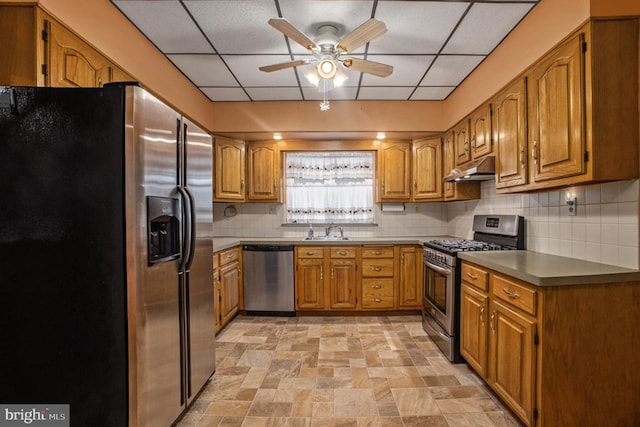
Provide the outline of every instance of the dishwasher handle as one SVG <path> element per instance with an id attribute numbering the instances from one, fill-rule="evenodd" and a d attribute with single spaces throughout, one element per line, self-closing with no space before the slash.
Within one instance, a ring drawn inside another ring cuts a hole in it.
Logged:
<path id="1" fill-rule="evenodd" d="M 256 252 L 285 252 L 294 250 L 294 245 L 243 245 L 243 251 Z"/>

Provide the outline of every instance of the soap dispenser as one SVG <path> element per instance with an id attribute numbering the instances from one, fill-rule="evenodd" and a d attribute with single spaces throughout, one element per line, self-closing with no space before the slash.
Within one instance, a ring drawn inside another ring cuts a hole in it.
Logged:
<path id="1" fill-rule="evenodd" d="M 311 239 L 312 239 L 314 235 L 314 231 L 311 222 L 309 225 L 308 234 L 308 238 Z"/>

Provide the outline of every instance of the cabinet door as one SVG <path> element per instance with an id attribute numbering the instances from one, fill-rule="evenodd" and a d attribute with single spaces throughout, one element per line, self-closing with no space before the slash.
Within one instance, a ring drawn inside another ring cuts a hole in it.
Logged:
<path id="1" fill-rule="evenodd" d="M 410 182 L 411 170 L 411 146 L 409 142 L 383 142 L 379 150 L 379 193 L 381 202 L 406 202 L 410 201 L 411 195 L 411 186 Z"/>
<path id="2" fill-rule="evenodd" d="M 434 200 L 440 200 L 442 196 L 442 142 L 440 138 L 431 138 L 412 142 L 413 162 L 413 201 Z"/>
<path id="3" fill-rule="evenodd" d="M 490 320 L 491 333 L 490 352 L 491 363 L 489 370 L 489 382 L 498 395 L 500 395 L 517 415 L 530 425 L 534 425 L 533 412 L 535 397 L 535 365 L 536 361 L 534 340 L 536 332 L 535 319 L 524 315 L 492 298 L 491 303 L 492 314 Z"/>
<path id="4" fill-rule="evenodd" d="M 470 134 L 471 158 L 476 159 L 491 154 L 492 150 L 491 119 L 491 104 L 485 104 L 473 112 L 470 117 Z"/>
<path id="5" fill-rule="evenodd" d="M 422 303 L 423 271 L 423 266 L 422 247 L 400 247 L 399 250 L 400 257 L 399 292 L 398 304 L 399 308 L 420 308 Z"/>
<path id="6" fill-rule="evenodd" d="M 455 163 L 457 167 L 471 160 L 470 142 L 469 127 L 469 120 L 470 119 L 466 118 L 454 128 L 454 136 L 455 158 Z"/>
<path id="7" fill-rule="evenodd" d="M 582 73 L 583 55 L 581 50 L 583 33 L 565 43 L 541 60 L 528 75 L 529 124 L 530 166 L 533 181 L 541 181 L 580 174 L 585 172 L 584 152 L 585 146 L 583 127 L 584 102 Z"/>
<path id="8" fill-rule="evenodd" d="M 485 379 L 487 378 L 488 349 L 487 344 L 488 331 L 489 303 L 488 295 L 477 291 L 468 286 L 463 283 L 461 297 L 461 310 L 460 314 L 461 318 L 460 331 L 461 335 L 460 348 L 461 353 L 465 359 L 474 370 Z"/>
<path id="9" fill-rule="evenodd" d="M 298 259 L 296 265 L 295 281 L 296 291 L 296 309 L 325 309 L 324 296 L 324 258 L 310 258 L 308 259 Z"/>
<path id="10" fill-rule="evenodd" d="M 506 188 L 527 183 L 527 163 L 526 84 L 526 79 L 518 79 L 504 90 L 498 94 L 492 103 L 494 111 L 492 128 L 497 149 L 496 168 L 496 188 Z"/>
<path id="11" fill-rule="evenodd" d="M 110 63 L 91 47 L 60 24 L 54 20 L 48 20 L 48 48 L 49 52 L 48 79 L 48 85 L 54 87 L 99 87 L 110 81 Z"/>
<path id="12" fill-rule="evenodd" d="M 329 299 L 329 305 L 331 309 L 357 309 L 357 297 L 358 293 L 357 286 L 358 281 L 357 268 L 357 263 L 356 259 L 330 259 L 330 266 Z"/>
<path id="13" fill-rule="evenodd" d="M 226 325 L 235 315 L 238 312 L 239 306 L 240 269 L 238 260 L 220 267 L 220 308 L 221 326 Z"/>
<path id="14" fill-rule="evenodd" d="M 248 201 L 261 202 L 279 202 L 280 198 L 280 152 L 277 142 L 263 142 L 259 143 L 249 143 L 247 149 L 248 166 L 247 177 L 247 197 Z"/>
<path id="15" fill-rule="evenodd" d="M 215 137 L 215 163 L 214 201 L 245 201 L 245 195 L 244 180 L 245 174 L 245 145 L 243 141 L 230 139 L 222 137 Z"/>

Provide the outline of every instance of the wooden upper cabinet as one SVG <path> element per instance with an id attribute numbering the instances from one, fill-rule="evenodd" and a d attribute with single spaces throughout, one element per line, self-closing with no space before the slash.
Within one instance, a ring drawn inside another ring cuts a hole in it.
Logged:
<path id="1" fill-rule="evenodd" d="M 584 173 L 585 169 L 584 153 L 586 148 L 582 125 L 584 98 L 583 100 L 582 55 L 581 51 L 584 41 L 584 34 L 580 34 L 556 49 L 539 62 L 527 75 L 529 120 L 528 118 L 531 181 L 541 181 Z"/>
<path id="2" fill-rule="evenodd" d="M 455 161 L 455 165 L 459 166 L 471 160 L 470 137 L 470 131 L 469 118 L 466 118 L 455 126 L 453 131 L 454 133 Z"/>
<path id="3" fill-rule="evenodd" d="M 411 198 L 411 143 L 403 141 L 394 142 L 388 141 L 382 143 L 379 149 L 379 202 L 408 202 Z"/>
<path id="4" fill-rule="evenodd" d="M 105 83 L 110 82 L 110 63 L 96 51 L 56 21 L 47 19 L 45 23 L 45 27 L 48 34 L 48 40 L 44 42 L 49 45 L 49 60 L 47 81 L 49 86 L 58 87 L 100 87 Z"/>
<path id="5" fill-rule="evenodd" d="M 3 84 L 33 86 L 70 87 L 99 87 L 106 83 L 117 81 L 130 81 L 134 79 L 98 51 L 54 18 L 35 5 L 26 4 L 0 4 L 0 48 L 3 53 L 3 61 L 0 70 L 0 80 Z"/>
<path id="6" fill-rule="evenodd" d="M 527 166 L 526 81 L 523 77 L 513 82 L 499 93 L 493 100 L 493 127 L 494 140 L 497 147 L 496 170 L 496 188 L 503 188 L 527 184 Z"/>
<path id="7" fill-rule="evenodd" d="M 496 186 L 497 192 L 530 191 L 580 184 L 637 178 L 639 174 L 638 114 L 638 79 L 623 76 L 638 76 L 638 19 L 634 17 L 608 19 L 593 19 L 540 59 L 512 84 L 494 99 L 493 126 L 494 141 L 497 147 Z"/>
<path id="8" fill-rule="evenodd" d="M 250 142 L 247 146 L 247 201 L 254 202 L 280 202 L 280 152 L 278 142 L 268 142 Z"/>
<path id="9" fill-rule="evenodd" d="M 413 141 L 412 145 L 413 181 L 413 201 L 439 200 L 443 197 L 442 188 L 442 164 L 443 160 L 442 149 L 442 141 L 440 137 Z"/>
<path id="10" fill-rule="evenodd" d="M 223 137 L 215 137 L 214 142 L 215 162 L 214 201 L 232 201 L 241 202 L 245 200 L 245 143 L 239 140 L 235 140 Z"/>
<path id="11" fill-rule="evenodd" d="M 445 134 L 443 142 L 443 156 L 444 158 L 443 163 L 444 165 L 443 176 L 448 174 L 455 167 L 454 138 L 454 131 L 450 131 Z M 455 197 L 455 184 L 451 182 L 443 182 L 443 193 L 445 199 L 450 199 Z"/>
<path id="12" fill-rule="evenodd" d="M 472 159 L 477 159 L 492 153 L 491 115 L 491 104 L 487 103 L 475 110 L 470 116 L 470 147 Z"/>

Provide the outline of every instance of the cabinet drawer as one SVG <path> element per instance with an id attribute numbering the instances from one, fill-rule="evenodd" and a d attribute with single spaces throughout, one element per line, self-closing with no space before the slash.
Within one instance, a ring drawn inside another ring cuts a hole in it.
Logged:
<path id="1" fill-rule="evenodd" d="M 382 259 L 363 259 L 362 262 L 363 267 L 362 274 L 363 277 L 393 277 L 394 271 L 394 259 L 384 258 Z"/>
<path id="2" fill-rule="evenodd" d="M 324 258 L 324 248 L 316 247 L 305 246 L 296 247 L 296 254 L 298 258 Z"/>
<path id="3" fill-rule="evenodd" d="M 331 250 L 331 258 L 355 258 L 356 256 L 356 252 L 357 252 L 355 247 L 332 247 Z"/>
<path id="4" fill-rule="evenodd" d="M 488 272 L 480 268 L 463 263 L 461 270 L 462 280 L 486 292 L 489 290 Z"/>
<path id="5" fill-rule="evenodd" d="M 219 252 L 219 262 L 220 266 L 222 266 L 234 261 L 237 261 L 239 257 L 239 253 L 238 248 L 233 248 L 222 251 Z"/>
<path id="6" fill-rule="evenodd" d="M 493 296 L 518 308 L 529 314 L 536 316 L 537 300 L 537 292 L 534 290 L 516 283 L 509 279 L 496 275 L 492 275 L 492 292 Z"/>
<path id="7" fill-rule="evenodd" d="M 392 277 L 385 279 L 363 279 L 362 284 L 362 307 L 372 309 L 388 309 L 394 307 L 394 285 Z"/>
<path id="8" fill-rule="evenodd" d="M 394 247 L 390 245 L 391 246 L 363 246 L 362 257 L 365 258 L 393 258 L 394 254 Z"/>

